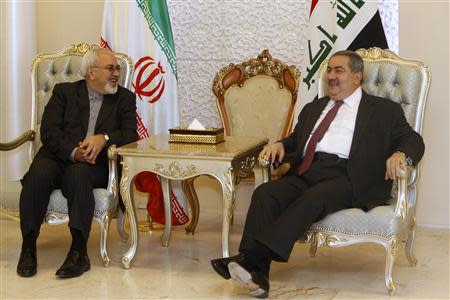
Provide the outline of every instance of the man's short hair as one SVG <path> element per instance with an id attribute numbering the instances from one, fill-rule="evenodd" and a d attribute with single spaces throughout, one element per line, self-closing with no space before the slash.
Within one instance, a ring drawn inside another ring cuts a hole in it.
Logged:
<path id="1" fill-rule="evenodd" d="M 105 50 L 95 45 L 92 47 L 86 52 L 82 59 L 81 64 L 80 71 L 81 75 L 85 78 L 87 77 L 88 68 L 97 64 L 98 55 L 97 54 L 98 51 Z"/>
<path id="2" fill-rule="evenodd" d="M 334 57 L 335 56 L 345 56 L 349 58 L 349 67 L 350 69 L 353 73 L 358 72 L 364 73 L 364 63 L 360 55 L 353 51 L 347 50 L 342 50 L 334 53 L 330 58 Z"/>

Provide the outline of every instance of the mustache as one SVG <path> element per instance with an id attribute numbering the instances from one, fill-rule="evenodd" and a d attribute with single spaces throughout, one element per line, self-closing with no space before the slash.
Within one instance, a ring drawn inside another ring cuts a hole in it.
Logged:
<path id="1" fill-rule="evenodd" d="M 108 80 L 119 80 L 119 76 L 112 75 L 108 77 Z"/>
<path id="2" fill-rule="evenodd" d="M 337 79 L 332 79 L 328 80 L 328 85 L 331 86 L 335 86 L 339 85 L 339 80 Z"/>

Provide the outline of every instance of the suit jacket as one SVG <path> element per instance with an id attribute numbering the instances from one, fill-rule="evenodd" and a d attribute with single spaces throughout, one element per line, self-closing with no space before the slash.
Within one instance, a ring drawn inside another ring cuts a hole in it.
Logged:
<path id="1" fill-rule="evenodd" d="M 40 150 L 46 152 L 64 162 L 69 161 L 69 156 L 72 151 L 85 137 L 88 127 L 90 108 L 87 85 L 84 79 L 76 82 L 56 84 L 53 90 L 53 93 L 43 113 L 41 128 L 41 138 L 43 145 Z M 123 145 L 137 140 L 136 125 L 136 109 L 135 94 L 125 88 L 119 86 L 116 94 L 112 95 L 105 95 L 101 106 L 95 126 L 94 134 L 107 134 L 110 139 L 106 146 L 99 154 L 95 163 L 107 165 L 107 148 L 110 144 Z"/>
<path id="2" fill-rule="evenodd" d="M 376 206 L 384 204 L 389 199 L 392 186 L 392 180 L 384 180 L 386 169 L 386 160 L 396 151 L 400 151 L 412 159 L 414 166 L 420 160 L 423 155 L 425 147 L 421 136 L 410 127 L 405 118 L 403 110 L 399 104 L 387 99 L 368 95 L 364 92 L 358 109 L 353 138 L 347 164 L 347 172 L 353 188 L 354 199 L 353 206 L 365 209 L 370 209 Z M 302 160 L 302 152 L 310 134 L 321 113 L 330 99 L 328 96 L 313 101 L 305 106 L 299 115 L 297 124 L 292 134 L 280 142 L 284 144 L 286 153 L 295 152 L 292 161 L 291 173 L 296 171 Z"/>

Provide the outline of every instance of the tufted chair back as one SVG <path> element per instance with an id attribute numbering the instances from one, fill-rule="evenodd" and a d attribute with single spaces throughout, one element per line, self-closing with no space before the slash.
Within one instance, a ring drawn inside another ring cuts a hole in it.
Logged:
<path id="1" fill-rule="evenodd" d="M 232 64 L 221 69 L 215 76 L 212 89 L 216 97 L 216 102 L 224 128 L 226 136 L 259 136 L 269 138 L 269 144 L 287 136 L 291 132 L 293 120 L 294 108 L 297 97 L 300 74 L 296 66 L 288 66 L 280 61 L 271 57 L 268 50 L 264 50 L 256 59 L 252 59 L 236 65 Z"/>
<path id="2" fill-rule="evenodd" d="M 362 89 L 371 95 L 382 97 L 392 100 L 400 104 L 404 111 L 407 121 L 418 133 L 422 133 L 423 118 L 428 90 L 431 78 L 430 72 L 427 66 L 418 61 L 402 59 L 393 52 L 389 50 L 383 50 L 377 47 L 368 49 L 360 49 L 356 52 L 363 58 L 364 64 L 363 84 Z M 327 96 L 325 74 L 328 60 L 322 63 L 319 72 L 321 80 L 319 82 L 319 97 Z M 418 166 L 412 172 L 411 180 L 415 185 L 418 175 Z M 392 200 L 397 198 L 396 191 L 398 190 L 395 181 L 392 192 Z M 415 195 L 411 200 L 415 205 Z"/>
<path id="3" fill-rule="evenodd" d="M 41 146 L 40 131 L 41 122 L 44 109 L 50 98 L 55 84 L 63 82 L 73 82 L 83 79 L 80 70 L 82 57 L 91 47 L 100 47 L 95 44 L 91 45 L 84 43 L 76 45 L 72 45 L 61 50 L 55 53 L 43 53 L 38 55 L 32 63 L 31 68 L 32 92 L 32 113 L 31 128 L 36 134 L 34 141 L 31 142 L 30 155 L 30 162 Z M 128 88 L 131 82 L 133 66 L 131 59 L 125 54 L 116 53 L 117 60 L 121 68 L 121 73 L 119 81 L 120 85 Z"/>
<path id="4" fill-rule="evenodd" d="M 401 104 L 408 122 L 418 133 L 422 133 L 422 123 L 425 103 L 431 76 L 427 67 L 419 61 L 407 60 L 401 58 L 391 51 L 378 48 L 372 48 L 368 49 L 359 49 L 357 52 L 364 60 L 363 88 L 368 94 L 389 99 Z M 319 82 L 319 97 L 327 96 L 325 76 L 327 61 L 324 61 L 319 72 L 321 80 Z"/>

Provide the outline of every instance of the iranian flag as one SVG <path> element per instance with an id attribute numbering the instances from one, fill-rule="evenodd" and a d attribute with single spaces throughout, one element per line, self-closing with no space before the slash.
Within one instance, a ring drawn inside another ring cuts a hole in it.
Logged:
<path id="1" fill-rule="evenodd" d="M 303 105 L 312 101 L 318 95 L 317 83 L 318 70 L 322 62 L 329 57 L 335 52 L 341 50 L 357 50 L 360 48 L 378 47 L 384 49 L 388 48 L 387 40 L 383 28 L 378 8 L 377 1 L 371 0 L 336 0 L 332 1 L 326 0 L 311 0 L 309 19 L 308 39 L 304 61 L 304 68 L 302 72 L 303 79 L 301 91 L 303 101 Z"/>
<path id="2" fill-rule="evenodd" d="M 137 110 L 136 116 L 139 139 L 143 139 L 155 134 L 168 133 L 168 129 L 179 126 L 179 112 L 177 96 L 177 70 L 175 50 L 166 0 L 149 0 L 121 1 L 105 0 L 102 27 L 101 46 L 114 51 L 128 54 L 134 60 L 134 72 L 131 89 L 137 96 L 136 100 Z M 158 177 L 148 172 L 141 172 L 135 180 L 136 187 L 141 191 L 150 193 L 151 200 L 147 206 L 151 218 L 158 223 L 164 224 L 164 208 L 160 182 Z M 187 223 L 186 205 L 179 181 L 171 181 L 170 195 L 172 206 L 172 224 L 179 225 Z"/>

